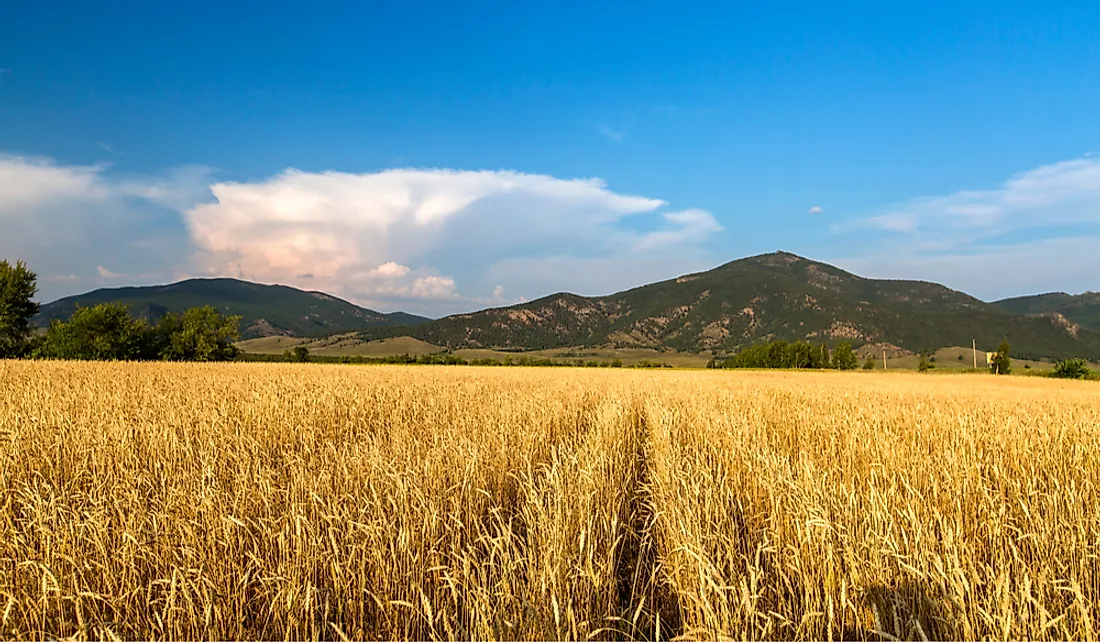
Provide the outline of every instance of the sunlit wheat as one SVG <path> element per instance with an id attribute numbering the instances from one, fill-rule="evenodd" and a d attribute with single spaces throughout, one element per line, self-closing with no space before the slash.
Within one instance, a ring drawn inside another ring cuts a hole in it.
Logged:
<path id="1" fill-rule="evenodd" d="M 1096 638 L 1100 613 L 1100 388 L 1094 383 L 1013 378 L 826 373 L 696 372 L 246 364 L 106 364 L 0 361 L 0 635 L 21 638 L 339 639 L 756 638 L 784 639 Z"/>

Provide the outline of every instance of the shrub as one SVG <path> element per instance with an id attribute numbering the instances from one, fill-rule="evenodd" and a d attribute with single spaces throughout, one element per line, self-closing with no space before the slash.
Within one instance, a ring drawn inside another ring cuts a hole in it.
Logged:
<path id="1" fill-rule="evenodd" d="M 1090 370 L 1087 363 L 1084 359 L 1068 359 L 1057 363 L 1051 376 L 1058 378 L 1077 379 L 1083 379 L 1090 377 Z"/>

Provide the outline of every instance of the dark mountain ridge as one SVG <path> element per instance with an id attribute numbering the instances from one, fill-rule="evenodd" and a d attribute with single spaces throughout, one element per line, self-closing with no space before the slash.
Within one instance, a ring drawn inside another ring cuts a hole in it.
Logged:
<path id="1" fill-rule="evenodd" d="M 1077 295 L 1071 295 L 1064 292 L 1059 292 L 1009 298 L 993 302 L 1000 308 L 1013 314 L 1060 314 L 1070 322 L 1091 330 L 1100 331 L 1100 292 L 1090 292 Z"/>
<path id="2" fill-rule="evenodd" d="M 241 332 L 243 338 L 283 335 L 290 336 L 318 336 L 361 330 L 369 326 L 414 325 L 428 319 L 402 312 L 387 314 L 361 307 L 326 293 L 300 290 L 289 286 L 260 284 L 229 278 L 196 278 L 165 285 L 104 288 L 83 294 L 66 297 L 42 306 L 34 321 L 42 327 L 54 320 L 67 320 L 79 306 L 87 307 L 107 302 L 118 302 L 127 305 L 134 315 L 154 321 L 169 312 L 180 312 L 191 307 L 210 305 L 226 315 L 241 315 Z"/>

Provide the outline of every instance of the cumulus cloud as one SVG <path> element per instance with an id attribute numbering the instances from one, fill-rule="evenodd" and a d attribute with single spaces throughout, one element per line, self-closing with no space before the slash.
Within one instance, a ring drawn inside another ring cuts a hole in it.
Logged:
<path id="1" fill-rule="evenodd" d="M 819 214 L 824 212 L 823 208 L 819 206 L 815 205 L 815 206 L 810 207 L 808 211 L 806 212 L 809 214 Z"/>
<path id="2" fill-rule="evenodd" d="M 310 272 L 312 285 L 360 301 L 401 303 L 403 299 L 500 301 L 496 288 L 491 295 L 467 291 L 460 297 L 457 280 L 460 276 L 469 286 L 485 280 L 485 270 L 495 262 L 517 255 L 554 255 L 569 252 L 585 256 L 625 255 L 634 252 L 692 250 L 721 228 L 710 214 L 701 210 L 658 213 L 665 203 L 659 199 L 614 193 L 599 179 L 567 179 L 505 171 L 395 170 L 365 174 L 288 172 L 258 183 L 215 183 L 211 188 L 216 200 L 188 210 L 183 214 L 196 247 L 196 259 L 207 273 L 235 274 L 258 281 L 294 283 L 294 275 Z M 659 229 L 643 233 L 629 225 L 630 219 L 643 215 L 658 216 Z M 523 286 L 508 289 L 524 292 Z"/>
<path id="3" fill-rule="evenodd" d="M 672 277 L 681 257 L 700 257 L 710 236 L 722 228 L 703 210 L 666 211 L 661 199 L 617 193 L 599 179 L 566 179 L 508 171 L 392 170 L 361 174 L 288 170 L 265 180 L 246 182 L 212 181 L 208 168 L 186 167 L 153 176 L 123 175 L 107 166 L 67 166 L 40 159 L 0 156 L 0 256 L 27 258 L 39 270 L 44 300 L 110 283 L 165 282 L 190 275 L 227 276 L 320 289 L 372 307 L 442 314 L 543 295 L 538 275 L 496 277 L 496 267 L 510 260 L 604 261 L 603 270 L 628 269 L 642 252 L 660 277 Z"/>

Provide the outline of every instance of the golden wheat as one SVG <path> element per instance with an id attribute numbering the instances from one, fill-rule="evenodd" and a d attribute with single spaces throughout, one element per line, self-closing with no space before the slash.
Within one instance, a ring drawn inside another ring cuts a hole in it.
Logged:
<path id="1" fill-rule="evenodd" d="M 242 364 L 101 364 L 0 362 L 0 635 L 21 638 L 409 639 L 726 637 L 744 639 L 1095 638 L 1100 617 L 1100 387 L 1091 383 L 1012 378 L 826 373 L 671 372 Z"/>

